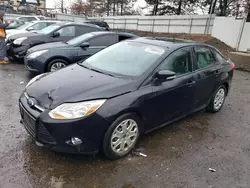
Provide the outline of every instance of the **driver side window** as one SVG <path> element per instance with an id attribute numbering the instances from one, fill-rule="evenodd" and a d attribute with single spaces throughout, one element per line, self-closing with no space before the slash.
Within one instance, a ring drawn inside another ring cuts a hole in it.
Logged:
<path id="1" fill-rule="evenodd" d="M 34 24 L 31 28 L 33 28 L 35 30 L 40 30 L 46 27 L 47 26 L 46 23 L 36 23 L 38 24 Z"/>
<path id="2" fill-rule="evenodd" d="M 175 72 L 178 75 L 185 74 L 191 72 L 192 72 L 192 65 L 191 52 L 190 48 L 184 48 L 176 51 L 171 54 L 164 60 L 160 66 L 160 70 L 167 70 Z"/>

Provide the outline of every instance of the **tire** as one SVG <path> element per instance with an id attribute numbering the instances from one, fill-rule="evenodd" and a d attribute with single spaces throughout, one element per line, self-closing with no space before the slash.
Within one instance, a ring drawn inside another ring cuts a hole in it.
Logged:
<path id="1" fill-rule="evenodd" d="M 221 85 L 215 92 L 213 95 L 213 96 L 207 108 L 208 111 L 214 113 L 219 112 L 223 106 L 226 98 L 227 90 L 225 86 L 223 85 Z"/>
<path id="2" fill-rule="evenodd" d="M 52 60 L 52 61 L 48 63 L 47 70 L 47 72 L 53 72 L 56 70 L 52 70 L 53 66 L 54 66 L 59 63 L 63 65 L 64 66 L 58 69 L 58 70 L 67 66 L 68 64 L 68 62 L 62 59 L 56 59 Z"/>
<path id="3" fill-rule="evenodd" d="M 136 115 L 129 113 L 121 116 L 114 121 L 105 134 L 104 139 L 102 145 L 102 150 L 105 156 L 112 160 L 115 160 L 123 157 L 130 153 L 130 152 L 135 146 L 139 138 L 141 127 L 141 121 Z M 127 127 L 125 135 L 123 132 L 121 123 L 123 123 L 126 122 L 128 123 L 122 125 Z M 131 142 L 128 147 L 127 141 L 129 138 Z M 127 130 L 131 127 L 131 131 Z M 122 151 L 122 145 L 124 149 Z M 113 143 L 116 142 L 118 143 Z"/>

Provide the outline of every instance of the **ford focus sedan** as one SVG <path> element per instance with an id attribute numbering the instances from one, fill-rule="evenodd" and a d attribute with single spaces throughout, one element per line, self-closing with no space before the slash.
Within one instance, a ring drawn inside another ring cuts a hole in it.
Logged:
<path id="1" fill-rule="evenodd" d="M 234 64 L 226 59 L 213 47 L 203 44 L 168 39 L 138 38 L 137 39 L 124 41 L 111 46 L 97 53 L 81 63 L 75 64 L 53 73 L 40 75 L 32 79 L 26 87 L 19 100 L 22 122 L 27 131 L 33 138 L 38 146 L 43 146 L 61 152 L 89 154 L 101 151 L 110 159 L 117 159 L 126 155 L 135 147 L 140 135 L 161 127 L 195 112 L 205 108 L 212 113 L 220 111 L 231 86 L 234 69 Z"/>

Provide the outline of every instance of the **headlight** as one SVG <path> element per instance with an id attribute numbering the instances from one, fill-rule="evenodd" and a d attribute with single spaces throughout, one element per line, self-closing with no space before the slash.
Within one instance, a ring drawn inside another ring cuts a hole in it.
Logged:
<path id="1" fill-rule="evenodd" d="M 15 42 L 12 42 L 16 45 L 20 45 L 24 42 L 23 41 L 27 39 L 27 37 L 22 37 L 20 38 L 19 38 L 13 41 Z"/>
<path id="2" fill-rule="evenodd" d="M 31 53 L 31 54 L 27 56 L 27 58 L 32 59 L 33 59 L 49 51 L 47 50 L 40 50 L 42 51 L 37 51 L 33 53 Z"/>
<path id="3" fill-rule="evenodd" d="M 36 76 L 30 80 L 26 86 L 26 88 L 38 80 L 42 77 L 48 74 L 49 73 L 43 73 L 45 74 L 41 74 Z"/>
<path id="4" fill-rule="evenodd" d="M 106 100 L 92 100 L 94 101 L 90 101 L 75 103 L 65 103 L 57 107 L 49 112 L 49 116 L 53 119 L 58 119 L 62 120 L 73 119 L 84 117 L 90 115 L 96 111 L 103 105 Z"/>

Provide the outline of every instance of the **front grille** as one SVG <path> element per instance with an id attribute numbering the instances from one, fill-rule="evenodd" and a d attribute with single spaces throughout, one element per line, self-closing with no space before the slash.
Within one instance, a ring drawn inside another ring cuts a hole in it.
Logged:
<path id="1" fill-rule="evenodd" d="M 22 117 L 24 126 L 29 133 L 33 138 L 36 138 L 36 122 L 35 118 L 31 116 L 21 104 L 20 105 L 20 110 Z"/>
<path id="2" fill-rule="evenodd" d="M 55 144 L 56 143 L 52 136 L 50 134 L 42 123 L 39 123 L 38 126 L 38 136 L 39 140 L 45 143 L 51 144 Z"/>
<path id="3" fill-rule="evenodd" d="M 38 119 L 38 123 L 36 123 L 36 119 L 25 109 L 21 103 L 20 104 L 20 112 L 22 117 L 23 123 L 23 124 L 25 128 L 28 132 L 35 140 L 40 141 L 43 143 L 52 144 L 56 144 L 55 140 L 53 138 L 41 122 L 40 123 Z"/>

